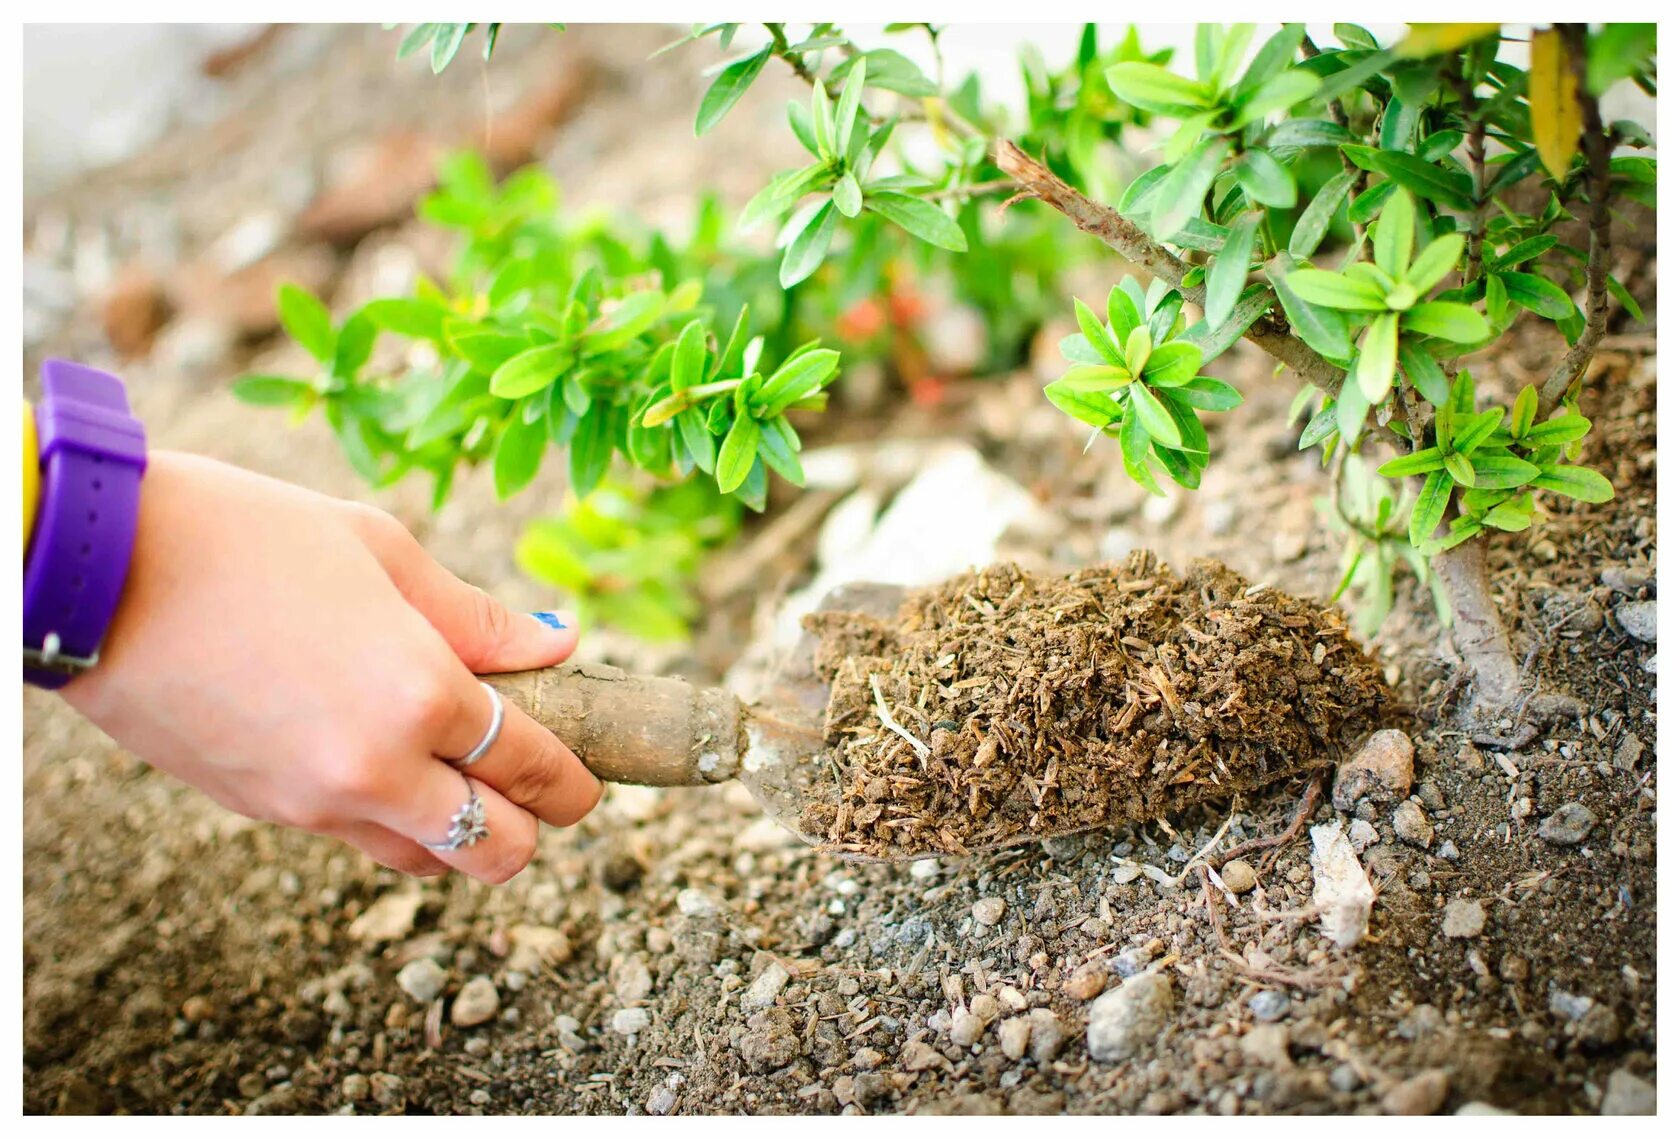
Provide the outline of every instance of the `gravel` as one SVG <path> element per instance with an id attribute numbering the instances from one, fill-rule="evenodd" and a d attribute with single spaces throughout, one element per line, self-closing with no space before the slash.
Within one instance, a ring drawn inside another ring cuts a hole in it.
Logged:
<path id="1" fill-rule="evenodd" d="M 652 1013 L 646 1008 L 637 1007 L 617 1010 L 613 1015 L 610 1022 L 611 1030 L 620 1035 L 629 1037 L 646 1030 L 652 1023 Z"/>
<path id="2" fill-rule="evenodd" d="M 1091 1006 L 1087 1042 L 1092 1058 L 1100 1062 L 1110 1063 L 1129 1059 L 1155 1040 L 1166 1027 L 1175 1005 L 1171 980 L 1163 973 L 1144 973 L 1127 979 L 1117 988 L 1097 999 Z"/>
<path id="3" fill-rule="evenodd" d="M 1381 1104 L 1385 1114 L 1413 1116 L 1433 1115 L 1442 1109 L 1450 1089 L 1450 1077 L 1446 1071 L 1439 1069 L 1430 1069 L 1395 1085 L 1382 1097 Z"/>
<path id="4" fill-rule="evenodd" d="M 775 1004 L 779 995 L 790 979 L 789 971 L 779 961 L 771 961 L 746 990 L 742 997 L 742 1008 L 757 1010 L 767 1008 Z"/>
<path id="5" fill-rule="evenodd" d="M 1481 901 L 1456 899 L 1449 902 L 1445 908 L 1442 921 L 1442 932 L 1447 938 L 1466 939 L 1478 937 L 1484 929 L 1486 917 Z"/>
<path id="6" fill-rule="evenodd" d="M 405 965 L 398 973 L 396 979 L 398 987 L 417 1003 L 428 1004 L 442 994 L 448 980 L 448 972 L 430 957 L 421 957 Z"/>
<path id="7" fill-rule="evenodd" d="M 1565 846 L 1578 844 L 1586 838 L 1597 822 L 1597 816 L 1580 802 L 1572 802 L 1561 807 L 1542 822 L 1538 832 L 1541 839 L 1554 845 Z"/>
<path id="8" fill-rule="evenodd" d="M 1257 1020 L 1263 1023 L 1270 1023 L 1280 1020 L 1290 1012 L 1291 1001 L 1287 993 L 1276 990 L 1265 990 L 1252 996 L 1248 1002 L 1248 1007 Z"/>
<path id="9" fill-rule="evenodd" d="M 1657 611 L 1657 601 L 1637 601 L 1624 603 L 1616 608 L 1615 612 L 1617 620 L 1625 631 L 1637 640 L 1650 644 L 1657 643 L 1658 626 Z"/>
<path id="10" fill-rule="evenodd" d="M 971 912 L 974 919 L 980 926 L 987 927 L 995 926 L 1001 921 L 1006 909 L 1006 903 L 1001 897 L 986 897 L 974 902 Z"/>
<path id="11" fill-rule="evenodd" d="M 1373 733 L 1356 753 L 1338 767 L 1332 795 L 1334 805 L 1341 811 L 1351 811 L 1360 799 L 1369 798 L 1378 802 L 1392 801 L 1408 794 L 1413 782 L 1415 747 L 1409 735 L 1397 729 L 1385 729 Z"/>
<path id="12" fill-rule="evenodd" d="M 1237 894 L 1245 894 L 1254 888 L 1257 883 L 1257 875 L 1253 866 L 1244 860 L 1235 859 L 1226 863 L 1220 870 L 1220 876 L 1230 890 Z"/>
<path id="13" fill-rule="evenodd" d="M 1599 1114 L 1607 1116 L 1655 1115 L 1657 1095 L 1655 1085 L 1621 1068 L 1610 1075 L 1607 1083 Z"/>
<path id="14" fill-rule="evenodd" d="M 450 1015 L 451 1022 L 459 1027 L 473 1027 L 491 1020 L 500 1008 L 500 995 L 493 981 L 488 976 L 480 975 L 474 977 L 464 985 L 451 1006 Z"/>
<path id="15" fill-rule="evenodd" d="M 1434 828 L 1421 806 L 1413 801 L 1407 800 L 1395 810 L 1392 821 L 1397 836 L 1401 841 L 1423 849 L 1428 849 L 1434 839 Z"/>

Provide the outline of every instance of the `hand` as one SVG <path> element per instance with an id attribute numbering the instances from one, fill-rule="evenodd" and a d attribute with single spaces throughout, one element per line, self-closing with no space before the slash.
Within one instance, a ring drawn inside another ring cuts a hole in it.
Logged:
<path id="1" fill-rule="evenodd" d="M 391 867 L 413 874 L 440 874 L 448 865 L 488 882 L 505 882 L 534 856 L 538 820 L 570 826 L 596 805 L 602 786 L 567 747 L 511 704 L 497 743 L 469 771 L 488 818 L 489 837 L 472 846 L 435 855 L 418 844 L 443 841 L 469 790 L 463 775 L 443 760 L 470 752 L 490 725 L 490 699 L 473 674 L 557 665 L 574 650 L 577 634 L 510 611 L 433 562 L 401 524 L 383 511 L 338 500 L 203 458 L 157 451 L 142 483 L 138 532 L 125 593 L 97 666 L 61 690 L 71 703 L 130 751 L 245 815 L 339 837 Z"/>

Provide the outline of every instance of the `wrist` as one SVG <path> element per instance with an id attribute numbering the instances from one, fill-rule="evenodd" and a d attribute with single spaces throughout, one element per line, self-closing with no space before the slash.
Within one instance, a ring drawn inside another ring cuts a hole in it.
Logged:
<path id="1" fill-rule="evenodd" d="M 43 687 L 58 688 L 96 662 L 126 581 L 138 518 L 140 481 L 146 464 L 144 428 L 131 416 L 122 382 L 98 370 L 65 361 L 49 360 L 42 367 L 43 398 L 36 412 L 40 454 L 41 492 L 35 527 L 24 569 L 24 680 Z"/>

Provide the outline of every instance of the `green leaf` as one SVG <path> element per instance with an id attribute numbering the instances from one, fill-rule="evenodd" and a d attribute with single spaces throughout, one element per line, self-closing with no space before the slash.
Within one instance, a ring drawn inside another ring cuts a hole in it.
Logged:
<path id="1" fill-rule="evenodd" d="M 1354 224 L 1366 224 L 1376 217 L 1385 203 L 1400 187 L 1399 182 L 1387 180 L 1368 188 L 1357 196 L 1349 205 L 1348 216 L 1350 222 Z"/>
<path id="2" fill-rule="evenodd" d="M 1171 390 L 1173 397 L 1193 408 L 1212 411 L 1230 411 L 1243 402 L 1243 397 L 1234 387 L 1213 377 L 1199 376 Z"/>
<path id="3" fill-rule="evenodd" d="M 493 373 L 490 380 L 490 393 L 502 399 L 518 399 L 547 387 L 572 365 L 574 357 L 569 345 L 552 343 L 530 349 L 510 358 Z"/>
<path id="4" fill-rule="evenodd" d="M 1533 519 L 1531 511 L 1525 511 L 1512 502 L 1505 502 L 1491 509 L 1481 516 L 1481 521 L 1486 525 L 1508 532 L 1519 532 L 1527 529 L 1532 525 Z"/>
<path id="5" fill-rule="evenodd" d="M 1233 170 L 1238 181 L 1253 203 L 1284 209 L 1292 208 L 1296 204 L 1298 193 L 1294 179 L 1286 168 L 1268 150 L 1253 149 L 1246 151 Z"/>
<path id="6" fill-rule="evenodd" d="M 1539 475 L 1532 481 L 1535 487 L 1589 503 L 1604 503 L 1614 497 L 1613 487 L 1603 475 L 1596 471 L 1584 467 L 1551 465 L 1542 468 Z"/>
<path id="7" fill-rule="evenodd" d="M 1251 94 L 1239 94 L 1232 102 L 1233 115 L 1232 126 L 1239 128 L 1259 120 L 1272 113 L 1289 108 L 1314 96 L 1320 87 L 1320 81 L 1314 74 L 1302 69 L 1293 69 L 1273 77 Z"/>
<path id="8" fill-rule="evenodd" d="M 1154 387 L 1163 389 L 1176 388 L 1191 381 L 1203 362 L 1201 350 L 1188 342 L 1180 340 L 1166 343 L 1155 347 L 1150 354 L 1141 374 L 1148 384 Z"/>
<path id="9" fill-rule="evenodd" d="M 1286 24 L 1262 45 L 1236 85 L 1236 92 L 1242 94 L 1257 90 L 1289 65 L 1304 35 L 1304 25 L 1298 23 Z"/>
<path id="10" fill-rule="evenodd" d="M 1414 59 L 1451 53 L 1498 32 L 1500 27 L 1499 23 L 1412 23 L 1408 34 L 1396 49 L 1401 58 Z"/>
<path id="11" fill-rule="evenodd" d="M 1150 494 L 1160 497 L 1163 493 L 1149 467 L 1150 437 L 1135 410 L 1135 405 L 1128 403 L 1124 409 L 1119 433 L 1123 465 L 1129 477 Z"/>
<path id="12" fill-rule="evenodd" d="M 1065 377 L 1045 386 L 1044 395 L 1058 409 L 1073 418 L 1094 427 L 1106 427 L 1121 417 L 1123 409 L 1111 396 L 1110 391 L 1120 385 L 1113 383 L 1109 391 L 1085 389 L 1074 380 Z"/>
<path id="13" fill-rule="evenodd" d="M 821 205 L 804 227 L 786 247 L 779 269 L 779 282 L 783 288 L 789 288 L 810 276 L 820 266 L 830 247 L 837 225 L 837 210 L 834 201 Z"/>
<path id="14" fill-rule="evenodd" d="M 1450 170 L 1403 152 L 1382 150 L 1366 146 L 1344 145 L 1341 151 L 1363 169 L 1383 174 L 1412 192 L 1453 208 L 1467 210 L 1472 209 L 1473 189 L 1469 177 L 1458 170 Z"/>
<path id="15" fill-rule="evenodd" d="M 1361 345 L 1360 354 L 1355 369 L 1355 380 L 1368 402 L 1374 405 L 1384 398 L 1392 386 L 1397 358 L 1398 318 L 1395 313 L 1382 313 L 1373 320 Z"/>
<path id="16" fill-rule="evenodd" d="M 336 338 L 331 317 L 325 306 L 310 293 L 292 283 L 284 283 L 278 288 L 277 301 L 279 319 L 292 338 L 314 358 L 324 364 L 331 363 L 335 356 Z"/>
<path id="17" fill-rule="evenodd" d="M 1444 468 L 1444 457 L 1439 447 L 1429 447 L 1393 459 L 1382 465 L 1376 473 L 1386 478 L 1396 478 L 1426 473 Z"/>
<path id="18" fill-rule="evenodd" d="M 938 87 L 926 77 L 917 65 L 907 57 L 895 50 L 882 48 L 871 50 L 839 64 L 831 75 L 831 79 L 847 74 L 847 68 L 868 65 L 868 86 L 918 99 L 938 95 Z"/>
<path id="19" fill-rule="evenodd" d="M 1513 403 L 1511 411 L 1511 435 L 1520 441 L 1527 435 L 1534 422 L 1538 400 L 1536 392 L 1532 384 L 1527 384 L 1519 393 Z"/>
<path id="20" fill-rule="evenodd" d="M 837 157 L 833 145 L 835 134 L 835 126 L 833 116 L 833 106 L 824 83 L 818 82 L 812 85 L 811 119 L 819 151 L 823 158 Z"/>
<path id="21" fill-rule="evenodd" d="M 1225 245 L 1216 257 L 1208 274 L 1204 311 L 1208 325 L 1216 327 L 1224 323 L 1231 314 L 1247 280 L 1253 246 L 1260 219 L 1258 214 L 1251 213 L 1245 215 L 1231 226 Z"/>
<path id="22" fill-rule="evenodd" d="M 1304 428 L 1298 443 L 1298 450 L 1304 450 L 1318 445 L 1338 431 L 1338 405 L 1333 401 L 1313 415 Z"/>
<path id="23" fill-rule="evenodd" d="M 717 449 L 716 439 L 706 427 L 704 415 L 697 409 L 691 408 L 679 413 L 676 419 L 677 427 L 685 447 L 700 470 L 709 475 L 715 472 Z"/>
<path id="24" fill-rule="evenodd" d="M 852 171 L 848 171 L 837 181 L 832 194 L 832 199 L 839 212 L 849 218 L 855 218 L 861 211 L 863 202 L 861 190 Z"/>
<path id="25" fill-rule="evenodd" d="M 1646 319 L 1641 307 L 1632 295 L 1618 279 L 1612 275 L 1607 277 L 1606 282 L 1609 291 L 1632 317 L 1638 323 L 1644 323 Z"/>
<path id="26" fill-rule="evenodd" d="M 1542 234 L 1519 241 L 1493 260 L 1491 267 L 1499 269 L 1510 269 L 1542 254 L 1558 244 L 1558 238 L 1551 234 Z"/>
<path id="27" fill-rule="evenodd" d="M 689 322 L 682 330 L 677 340 L 671 368 L 671 387 L 674 392 L 681 392 L 703 381 L 705 373 L 706 349 L 706 329 L 702 322 L 697 319 Z"/>
<path id="28" fill-rule="evenodd" d="M 1123 343 L 1133 330 L 1144 323 L 1137 305 L 1120 285 L 1114 285 L 1110 290 L 1107 300 L 1107 310 L 1111 332 L 1116 343 Z"/>
<path id="29" fill-rule="evenodd" d="M 1432 537 L 1440 522 L 1450 501 L 1453 489 L 1453 480 L 1445 469 L 1439 469 L 1430 473 L 1413 507 L 1409 525 L 1409 540 L 1415 546 L 1421 548 Z"/>
<path id="30" fill-rule="evenodd" d="M 1508 453 L 1484 453 L 1471 454 L 1470 459 L 1474 472 L 1474 485 L 1476 489 L 1485 490 L 1514 489 L 1528 484 L 1541 472 L 1539 467 Z"/>
<path id="31" fill-rule="evenodd" d="M 1568 294 L 1550 280 L 1537 275 L 1520 272 L 1499 272 L 1499 276 L 1512 301 L 1545 318 L 1556 321 L 1566 319 L 1575 313 L 1575 307 Z"/>
<path id="32" fill-rule="evenodd" d="M 780 216 L 803 196 L 812 191 L 829 176 L 829 172 L 825 163 L 819 163 L 796 170 L 785 172 L 776 176 L 747 203 L 743 210 L 738 224 L 742 230 L 749 230 L 766 219 Z"/>
<path id="33" fill-rule="evenodd" d="M 378 328 L 411 338 L 443 343 L 445 339 L 445 323 L 450 315 L 448 309 L 440 304 L 426 299 L 387 298 L 372 301 L 363 306 L 359 313 Z"/>
<path id="34" fill-rule="evenodd" d="M 523 414 L 516 412 L 508 420 L 497 443 L 493 458 L 493 472 L 495 488 L 498 499 L 505 500 L 530 483 L 536 474 L 547 443 L 547 423 L 541 416 L 531 423 L 525 422 Z"/>
<path id="35" fill-rule="evenodd" d="M 1384 313 L 1388 311 L 1386 296 L 1380 288 L 1368 281 L 1329 271 L 1309 268 L 1293 271 L 1287 278 L 1290 289 L 1298 296 L 1310 303 L 1341 310 Z"/>
<path id="36" fill-rule="evenodd" d="M 838 155 L 844 156 L 848 154 L 852 135 L 858 115 L 858 110 L 868 71 L 868 62 L 866 57 L 859 60 L 848 74 L 836 109 L 836 141 L 835 150 Z M 849 217 L 856 217 L 856 208 L 848 211 L 842 205 L 842 211 Z M 855 190 L 855 178 L 853 184 Z"/>
<path id="37" fill-rule="evenodd" d="M 523 333 L 513 333 L 497 328 L 451 318 L 444 321 L 444 340 L 448 347 L 475 370 L 490 376 L 511 358 L 534 347 L 531 338 Z"/>
<path id="38" fill-rule="evenodd" d="M 1289 244 L 1289 253 L 1298 260 L 1307 260 L 1315 253 L 1326 235 L 1338 209 L 1346 199 L 1348 192 L 1359 176 L 1357 171 L 1343 171 L 1329 179 L 1316 193 L 1296 222 Z"/>
<path id="39" fill-rule="evenodd" d="M 1211 105 L 1208 91 L 1204 85 L 1177 75 L 1162 66 L 1140 62 L 1122 62 L 1107 68 L 1105 75 L 1111 89 L 1124 102 L 1150 112 L 1178 117 L 1204 109 Z"/>
<path id="40" fill-rule="evenodd" d="M 436 34 L 444 25 L 433 23 L 418 23 L 400 41 L 396 56 L 398 60 L 404 59 L 431 43 Z"/>
<path id="41" fill-rule="evenodd" d="M 1184 441 L 1178 425 L 1159 399 L 1146 385 L 1135 383 L 1129 386 L 1129 402 L 1142 426 L 1150 437 L 1173 448 L 1181 447 Z"/>
<path id="42" fill-rule="evenodd" d="M 717 74 L 701 99 L 701 109 L 694 119 L 694 134 L 697 138 L 719 124 L 729 111 L 758 77 L 758 72 L 764 71 L 764 61 L 769 59 L 772 50 L 766 45 L 763 50 L 734 61 Z"/>
<path id="43" fill-rule="evenodd" d="M 1443 462 L 1446 470 L 1451 476 L 1454 481 L 1465 487 L 1471 487 L 1475 485 L 1475 473 L 1474 468 L 1468 456 L 1462 453 L 1454 451 L 1443 454 Z"/>
<path id="44" fill-rule="evenodd" d="M 1402 314 L 1402 327 L 1411 332 L 1464 344 L 1481 342 L 1493 334 L 1485 317 L 1470 306 L 1447 301 L 1433 301 L 1414 305 Z"/>
<path id="45" fill-rule="evenodd" d="M 1431 404 L 1438 407 L 1447 403 L 1450 397 L 1450 386 L 1439 364 L 1417 340 L 1402 338 L 1399 350 L 1399 357 L 1406 374 L 1420 395 Z"/>
<path id="46" fill-rule="evenodd" d="M 1453 426 L 1451 450 L 1467 455 L 1472 453 L 1496 431 L 1504 416 L 1500 409 L 1490 409 L 1467 419 L 1457 418 Z"/>
<path id="47" fill-rule="evenodd" d="M 736 417 L 720 449 L 717 464 L 717 480 L 720 491 L 726 494 L 733 492 L 745 482 L 757 455 L 762 432 L 757 420 L 745 414 Z"/>
<path id="48" fill-rule="evenodd" d="M 1343 440 L 1351 445 L 1362 429 L 1371 404 L 1353 377 L 1349 376 L 1339 390 L 1335 405 L 1337 429 Z"/>
<path id="49" fill-rule="evenodd" d="M 466 23 L 438 24 L 438 31 L 432 41 L 431 67 L 435 75 L 444 71 L 457 53 L 471 25 Z"/>
<path id="50" fill-rule="evenodd" d="M 1123 350 L 1126 371 L 1134 376 L 1141 375 L 1149 362 L 1154 347 L 1152 333 L 1154 322 L 1153 317 L 1150 326 L 1134 328 L 1128 337 Z"/>
<path id="51" fill-rule="evenodd" d="M 778 416 L 763 423 L 757 454 L 759 458 L 771 469 L 795 486 L 804 486 L 806 480 L 804 471 L 798 457 L 799 440 L 785 417 Z"/>
<path id="52" fill-rule="evenodd" d="M 271 375 L 246 375 L 234 382 L 231 389 L 233 396 L 242 402 L 252 406 L 266 407 L 289 406 L 311 397 L 316 389 L 307 382 L 291 378 Z"/>
<path id="53" fill-rule="evenodd" d="M 613 454 L 617 435 L 615 417 L 609 408 L 600 406 L 592 408 L 580 418 L 568 449 L 570 490 L 579 498 L 587 496 L 602 480 Z"/>
<path id="54" fill-rule="evenodd" d="M 1217 136 L 1203 141 L 1163 180 L 1154 200 L 1155 206 L 1152 217 L 1152 233 L 1159 240 L 1168 240 L 1180 231 L 1190 219 L 1200 215 L 1207 192 L 1221 169 L 1229 149 L 1229 141 Z"/>
<path id="55" fill-rule="evenodd" d="M 1373 258 L 1377 266 L 1392 278 L 1398 280 L 1403 278 L 1411 259 L 1416 223 L 1415 202 L 1407 190 L 1401 189 L 1390 198 L 1377 221 L 1371 228 Z"/>
<path id="56" fill-rule="evenodd" d="M 936 246 L 955 252 L 966 252 L 968 247 L 966 238 L 960 226 L 938 207 L 924 200 L 894 191 L 871 191 L 864 200 L 865 207 L 920 239 Z"/>
<path id="57" fill-rule="evenodd" d="M 840 353 L 829 349 L 817 349 L 801 353 L 784 361 L 763 384 L 749 403 L 768 417 L 779 415 L 793 404 L 819 390 L 833 377 L 839 367 Z"/>
<path id="58" fill-rule="evenodd" d="M 1354 354 L 1346 322 L 1339 311 L 1314 305 L 1301 298 L 1289 284 L 1289 277 L 1278 271 L 1273 262 L 1266 271 L 1291 326 L 1304 342 L 1320 354 L 1334 361 L 1346 360 Z"/>
<path id="59" fill-rule="evenodd" d="M 1437 237 L 1420 251 L 1404 275 L 1404 281 L 1418 291 L 1420 295 L 1425 294 L 1456 267 L 1465 243 L 1464 235 L 1455 232 Z"/>
<path id="60" fill-rule="evenodd" d="M 666 305 L 666 296 L 657 289 L 647 289 L 624 296 L 583 336 L 581 344 L 584 354 L 604 354 L 624 347 L 652 326 L 664 312 Z"/>
<path id="61" fill-rule="evenodd" d="M 1570 413 L 1532 425 L 1520 438 L 1524 446 L 1531 449 L 1568 444 L 1584 437 L 1591 429 L 1590 420 L 1578 414 Z"/>
<path id="62" fill-rule="evenodd" d="M 1074 306 L 1078 325 L 1085 339 L 1103 359 L 1118 367 L 1126 368 L 1127 362 L 1124 353 L 1093 311 L 1081 300 L 1074 298 Z"/>

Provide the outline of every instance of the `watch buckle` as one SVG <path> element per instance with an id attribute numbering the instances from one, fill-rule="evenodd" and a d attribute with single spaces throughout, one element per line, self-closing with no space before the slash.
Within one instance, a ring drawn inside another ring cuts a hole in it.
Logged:
<path id="1" fill-rule="evenodd" d="M 50 631 L 44 638 L 42 646 L 38 649 L 28 645 L 23 646 L 23 667 L 45 670 L 73 677 L 78 676 L 95 666 L 100 658 L 97 649 L 86 658 L 63 652 L 59 634 Z"/>

